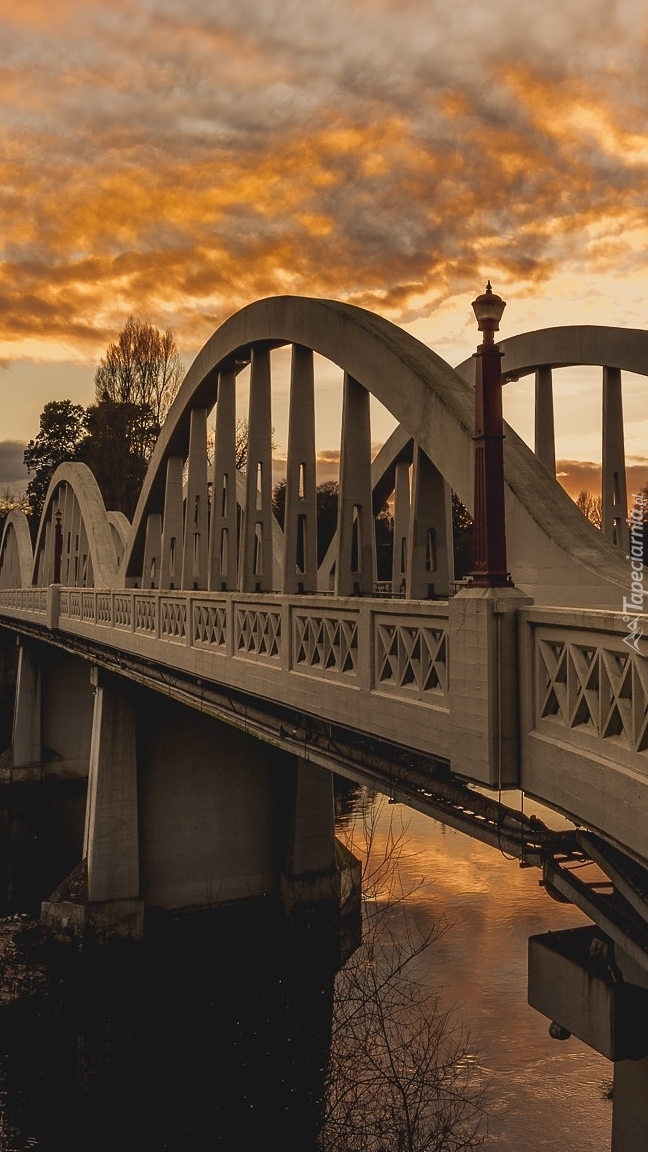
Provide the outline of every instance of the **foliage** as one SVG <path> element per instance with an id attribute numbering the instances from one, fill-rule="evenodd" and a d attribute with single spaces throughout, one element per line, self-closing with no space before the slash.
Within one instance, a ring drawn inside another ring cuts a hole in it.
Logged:
<path id="1" fill-rule="evenodd" d="M 177 392 L 183 373 L 182 365 L 173 336 L 169 330 L 163 333 L 152 325 L 130 316 L 116 341 L 110 344 L 95 373 L 96 404 L 108 403 L 126 405 L 125 410 L 128 414 L 129 448 L 138 459 L 148 460 L 164 419 Z"/>
<path id="2" fill-rule="evenodd" d="M 352 830 L 349 848 L 363 860 L 363 942 L 337 975 L 333 1023 L 323 1117 L 317 1152 L 458 1152 L 483 1146 L 484 1092 L 469 1037 L 455 1012 L 441 1006 L 440 995 L 418 976 L 418 961 L 445 929 L 442 923 L 422 932 L 410 917 L 407 900 L 422 882 L 407 890 L 403 885 L 399 866 L 406 848 L 405 828 L 394 829 L 393 813 L 385 840 L 380 848 L 377 833 L 380 805 L 363 818 L 360 843 Z"/>
<path id="3" fill-rule="evenodd" d="M 155 326 L 130 316 L 114 344 L 110 344 L 95 373 L 96 404 L 88 409 L 89 440 L 86 445 L 85 459 L 95 475 L 107 507 L 121 511 L 132 518 L 148 463 L 163 421 L 178 389 L 182 374 L 182 366 L 173 336 L 169 331 L 162 333 Z"/>
<path id="4" fill-rule="evenodd" d="M 30 505 L 26 494 L 16 493 L 7 485 L 0 496 L 0 537 L 1 537 L 8 514 L 12 511 L 16 510 L 24 512 L 26 514 L 30 514 Z"/>
<path id="5" fill-rule="evenodd" d="M 130 316 L 115 342 L 110 344 L 95 373 L 96 404 L 88 409 L 89 438 L 85 447 L 84 458 L 95 475 L 107 508 L 123 512 L 132 519 L 146 470 L 164 419 L 178 390 L 183 371 L 180 357 L 171 332 L 161 332 L 152 325 Z"/>
<path id="6" fill-rule="evenodd" d="M 465 506 L 453 490 L 452 495 L 452 512 L 453 532 L 455 579 L 459 580 L 469 575 L 473 568 L 474 551 L 473 540 L 473 520 Z"/>
<path id="7" fill-rule="evenodd" d="M 107 400 L 89 408 L 87 414 L 88 437 L 83 445 L 82 458 L 94 474 L 107 509 L 120 511 L 132 519 L 147 468 L 147 460 L 132 448 L 132 431 L 138 420 L 132 404 Z"/>
<path id="8" fill-rule="evenodd" d="M 30 440 L 24 453 L 24 462 L 28 472 L 33 475 L 28 484 L 26 492 L 32 516 L 36 519 L 40 517 L 44 501 L 52 475 L 59 464 L 80 459 L 87 434 L 87 413 L 83 407 L 68 400 L 47 402 L 41 415 L 39 432 L 35 439 Z"/>
<path id="9" fill-rule="evenodd" d="M 578 508 L 594 526 L 600 529 L 602 524 L 602 500 L 600 496 L 595 496 L 586 490 L 582 490 L 577 497 L 576 502 Z"/>
<path id="10" fill-rule="evenodd" d="M 338 481 L 326 481 L 318 485 L 316 489 L 317 511 L 317 564 L 321 564 L 337 529 L 338 489 Z M 275 486 L 273 490 L 272 504 L 273 512 L 281 528 L 284 526 L 286 484 L 286 479 L 282 478 Z"/>

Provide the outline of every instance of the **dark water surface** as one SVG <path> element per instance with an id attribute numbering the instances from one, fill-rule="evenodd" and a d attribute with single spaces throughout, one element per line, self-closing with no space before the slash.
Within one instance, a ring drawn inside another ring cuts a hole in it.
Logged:
<path id="1" fill-rule="evenodd" d="M 338 935 L 326 916 L 305 918 L 288 927 L 265 908 L 239 909 L 154 931 L 145 944 L 83 954 L 42 942 L 30 901 L 56 851 L 48 829 L 16 810 L 3 827 L 15 850 L 3 865 L 10 897 L 0 927 L 0 1152 L 40 1149 L 74 1152 L 281 1148 L 286 1152 L 314 1149 L 322 1121 L 327 1055 L 333 1050 L 339 1075 L 336 1102 L 325 1150 L 378 1147 L 344 1142 L 343 1107 L 348 1107 L 349 1126 L 381 1107 L 386 1093 L 376 1085 L 372 1102 L 359 1089 L 369 1038 L 378 1035 L 370 984 L 384 957 L 409 948 L 407 996 L 416 984 L 432 995 L 419 1003 L 426 1023 L 441 1021 L 438 1043 L 456 1054 L 455 1086 L 473 1100 L 483 1091 L 482 1135 L 497 1152 L 608 1152 L 612 1106 L 604 1094 L 612 1065 L 574 1039 L 559 1043 L 548 1036 L 548 1023 L 526 1003 L 527 938 L 530 934 L 584 923 L 576 909 L 553 902 L 539 886 L 539 873 L 399 805 L 377 804 L 345 791 L 340 803 L 339 830 L 363 854 L 380 861 L 367 888 L 365 931 L 374 933 L 375 952 L 356 952 L 336 978 Z M 348 1006 L 361 988 L 364 1036 Z M 18 864 L 21 844 L 35 862 L 32 879 Z M 357 1074 L 356 1094 L 350 1104 L 339 1093 Z M 438 1061 L 423 1077 L 425 1092 L 438 1071 Z M 357 813 L 375 811 L 369 831 Z M 447 1142 L 438 1148 L 458 1151 L 462 1144 Z M 402 1009 L 402 989 L 394 984 L 393 993 Z M 431 942 L 418 950 L 415 943 L 429 935 Z M 421 1048 L 411 1042 L 411 1063 Z M 66 801 L 72 814 L 79 797 Z"/>

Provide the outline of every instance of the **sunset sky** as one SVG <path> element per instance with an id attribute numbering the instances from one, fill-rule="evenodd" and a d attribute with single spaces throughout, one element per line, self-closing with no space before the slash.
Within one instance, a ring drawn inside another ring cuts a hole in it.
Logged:
<path id="1" fill-rule="evenodd" d="M 601 323 L 638 328 L 646 327 L 648 246 L 648 20 L 643 0 L 501 0 L 495 5 L 474 0 L 0 0 L 0 169 L 0 400 L 0 485 L 17 481 L 24 442 L 36 434 L 42 405 L 53 398 L 92 403 L 94 366 L 130 313 L 173 330 L 186 365 L 225 317 L 258 297 L 287 293 L 342 299 L 380 312 L 426 342 L 452 365 L 466 358 L 477 342 L 470 302 L 489 279 L 507 301 L 502 336 L 554 324 Z M 600 371 L 557 373 L 558 456 L 577 463 L 588 488 L 600 459 Z M 631 486 L 648 474 L 648 387 L 644 378 L 626 376 L 624 397 Z M 531 381 L 506 396 L 507 414 L 523 436 L 531 433 Z"/>

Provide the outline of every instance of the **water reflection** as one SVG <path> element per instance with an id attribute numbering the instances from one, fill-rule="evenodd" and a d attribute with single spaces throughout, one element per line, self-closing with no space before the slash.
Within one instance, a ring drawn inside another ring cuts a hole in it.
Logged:
<path id="1" fill-rule="evenodd" d="M 602 1091 L 612 1066 L 574 1039 L 562 1045 L 548 1038 L 547 1023 L 526 1004 L 526 945 L 529 934 L 584 922 L 577 910 L 552 902 L 539 887 L 537 874 L 401 805 L 376 804 L 366 792 L 338 783 L 338 830 L 365 860 L 364 941 L 339 972 L 339 923 L 310 914 L 290 926 L 263 907 L 235 910 L 152 933 L 143 946 L 83 955 L 33 945 L 38 934 L 33 919 L 5 920 L 0 927 L 0 1152 L 22 1152 L 29 1148 L 73 1152 L 148 1152 L 278 1145 L 299 1150 L 398 1149 L 409 1116 L 416 1116 L 414 1148 L 469 1149 L 483 1138 L 500 1152 L 519 1152 L 520 1148 L 598 1152 L 609 1146 L 610 1106 Z M 28 849 L 34 828 L 47 839 L 31 888 L 62 866 L 43 827 L 4 815 L 14 848 L 21 840 Z M 13 852 L 6 857 L 12 911 L 26 899 L 15 879 L 27 883 Z"/>
<path id="2" fill-rule="evenodd" d="M 433 947 L 420 957 L 420 976 L 441 990 L 441 1007 L 459 1006 L 464 1023 L 470 1030 L 476 1059 L 487 1078 L 487 1146 L 505 1152 L 531 1149 L 546 1152 L 602 1152 L 610 1147 L 611 1103 L 607 1094 L 613 1065 L 574 1037 L 562 1043 L 549 1038 L 548 1022 L 527 1003 L 527 948 L 529 935 L 590 923 L 574 906 L 553 902 L 541 887 L 538 869 L 524 869 L 505 855 L 402 805 L 384 805 L 377 833 L 384 838 L 391 823 L 406 840 L 407 850 L 401 854 L 399 874 L 403 888 L 410 891 L 409 904 L 422 932 L 443 924 Z M 525 806 L 553 827 L 563 826 L 562 818 L 527 800 Z M 343 826 L 354 822 L 348 801 L 340 819 Z M 358 795 L 358 803 L 372 803 L 369 794 Z"/>

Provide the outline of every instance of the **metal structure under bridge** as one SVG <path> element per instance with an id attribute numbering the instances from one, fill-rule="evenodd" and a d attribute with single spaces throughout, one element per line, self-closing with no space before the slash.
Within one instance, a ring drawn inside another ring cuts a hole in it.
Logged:
<path id="1" fill-rule="evenodd" d="M 648 373 L 648 332 L 592 326 L 551 328 L 500 341 L 504 380 L 536 374 L 536 452 L 505 425 L 504 477 L 510 587 L 486 588 L 454 581 L 451 492 L 472 511 L 474 483 L 474 357 L 454 369 L 425 345 L 383 318 L 345 303 L 287 296 L 258 301 L 232 316 L 212 336 L 189 369 L 157 442 L 132 524 L 105 505 L 86 465 L 63 463 L 51 479 L 34 548 L 23 514 L 10 513 L 0 547 L 0 632 L 19 645 L 12 746 L 4 756 L 4 780 L 87 779 L 85 828 L 79 832 L 77 870 L 43 897 L 43 918 L 83 936 L 139 935 L 147 911 L 185 909 L 271 895 L 291 909 L 302 901 L 341 900 L 354 862 L 342 858 L 334 836 L 332 771 L 370 785 L 541 870 L 548 892 L 581 908 L 595 925 L 585 947 L 582 929 L 530 942 L 530 997 L 551 1019 L 648 1080 L 648 1025 L 627 1038 L 648 990 L 648 637 L 629 634 L 623 606 L 631 585 L 622 409 L 622 372 Z M 601 366 L 603 418 L 603 529 L 593 528 L 556 480 L 552 391 L 563 365 Z M 325 561 L 317 566 L 316 404 L 320 358 L 338 366 L 342 391 L 338 525 Z M 291 360 L 284 530 L 272 515 L 272 362 L 288 346 Z M 376 584 L 375 517 L 391 495 L 394 511 L 392 579 Z M 557 832 L 503 802 L 514 788 L 570 819 L 572 830 Z M 247 473 L 236 471 L 237 377 L 249 374 Z M 390 411 L 398 427 L 373 458 L 370 397 Z M 596 882 L 579 879 L 587 860 L 598 867 Z M 208 461 L 208 424 L 215 419 L 215 457 Z M 620 1083 L 614 1098 L 636 1097 Z"/>

